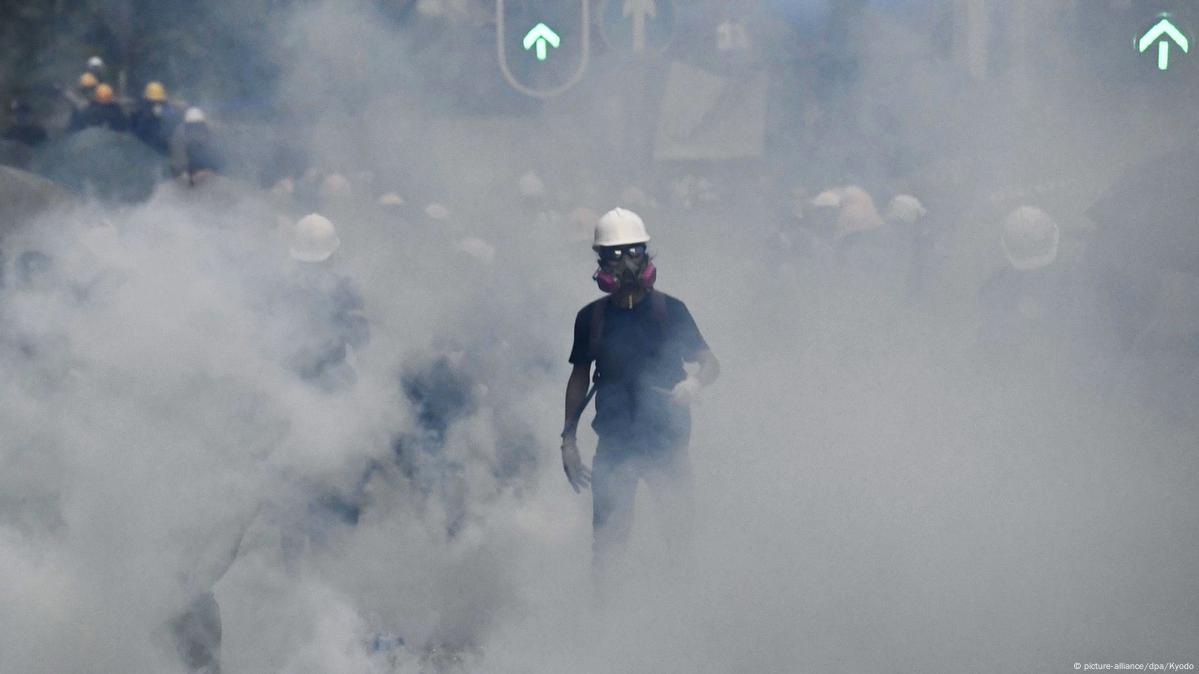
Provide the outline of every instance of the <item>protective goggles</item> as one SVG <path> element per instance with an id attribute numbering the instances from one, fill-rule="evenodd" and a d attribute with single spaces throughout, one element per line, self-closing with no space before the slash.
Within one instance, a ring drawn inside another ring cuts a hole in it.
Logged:
<path id="1" fill-rule="evenodd" d="M 596 250 L 600 263 L 606 263 L 617 262 L 627 258 L 637 260 L 646 253 L 646 243 L 624 246 L 604 247 Z"/>

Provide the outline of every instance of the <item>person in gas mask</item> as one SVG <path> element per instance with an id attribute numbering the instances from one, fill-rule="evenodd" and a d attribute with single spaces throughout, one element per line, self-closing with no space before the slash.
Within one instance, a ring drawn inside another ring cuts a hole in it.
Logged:
<path id="1" fill-rule="evenodd" d="M 691 524 L 691 481 L 688 449 L 690 434 L 689 406 L 701 388 L 714 382 L 720 367 L 683 302 L 654 288 L 657 272 L 647 248 L 650 239 L 642 219 L 634 212 L 618 207 L 600 217 L 595 227 L 593 246 L 600 264 L 593 278 L 606 295 L 582 308 L 576 316 L 570 362 L 574 365 L 566 389 L 566 410 L 561 449 L 565 472 L 574 491 L 590 486 L 593 496 L 593 568 L 600 590 L 606 584 L 610 559 L 625 543 L 632 526 L 634 497 L 639 480 L 645 479 L 666 508 L 669 525 L 668 539 L 674 553 L 688 537 Z M 577 423 L 592 394 L 587 391 L 593 362 L 596 414 L 592 424 L 599 441 L 591 470 L 582 463 L 576 441 Z M 685 363 L 698 363 L 696 374 L 688 374 Z"/>

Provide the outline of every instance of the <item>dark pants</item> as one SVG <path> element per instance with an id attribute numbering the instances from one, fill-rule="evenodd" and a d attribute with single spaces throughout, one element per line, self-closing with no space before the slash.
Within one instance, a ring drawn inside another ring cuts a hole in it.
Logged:
<path id="1" fill-rule="evenodd" d="M 600 436 L 592 470 L 593 514 L 593 569 L 598 585 L 606 585 L 608 569 L 612 561 L 623 550 L 632 527 L 636 489 L 640 480 L 645 480 L 662 514 L 666 530 L 664 534 L 671 557 L 681 556 L 689 543 L 693 524 L 693 492 L 691 468 L 687 450 L 688 436 L 685 432 L 671 436 L 669 442 L 660 442 Z"/>
<path id="2" fill-rule="evenodd" d="M 220 674 L 220 648 L 222 632 L 219 607 L 212 592 L 207 592 L 194 600 L 184 613 L 171 622 L 171 626 L 177 651 L 181 659 L 190 671 L 208 674 Z"/>

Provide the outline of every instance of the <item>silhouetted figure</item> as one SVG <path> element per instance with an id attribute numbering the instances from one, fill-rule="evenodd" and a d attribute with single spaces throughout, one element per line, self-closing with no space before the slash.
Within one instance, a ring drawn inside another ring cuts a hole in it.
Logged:
<path id="1" fill-rule="evenodd" d="M 2 135 L 4 139 L 21 143 L 31 147 L 38 145 L 47 139 L 47 133 L 44 127 L 37 123 L 33 116 L 31 107 L 23 101 L 15 100 L 10 104 L 10 111 L 12 115 L 12 122 Z"/>

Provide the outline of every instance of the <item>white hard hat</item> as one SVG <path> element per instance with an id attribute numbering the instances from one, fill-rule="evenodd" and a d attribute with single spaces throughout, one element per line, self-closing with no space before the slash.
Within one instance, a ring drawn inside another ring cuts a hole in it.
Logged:
<path id="1" fill-rule="evenodd" d="M 184 123 L 201 123 L 206 121 L 206 117 L 203 111 L 199 108 L 194 106 L 187 109 L 184 115 Z"/>
<path id="2" fill-rule="evenodd" d="M 389 192 L 380 196 L 377 201 L 378 205 L 383 206 L 402 206 L 406 203 L 401 196 L 394 192 Z"/>
<path id="3" fill-rule="evenodd" d="M 288 196 L 293 194 L 295 190 L 295 185 L 293 180 L 289 177 L 284 177 L 277 181 L 271 188 L 271 193 L 277 196 Z"/>
<path id="4" fill-rule="evenodd" d="M 1016 270 L 1030 270 L 1044 267 L 1052 263 L 1057 257 L 1060 235 L 1059 227 L 1047 213 L 1035 207 L 1023 206 L 1012 212 L 1004 221 L 1001 243 L 1005 256 Z"/>
<path id="5" fill-rule="evenodd" d="M 87 66 L 90 69 L 97 69 L 105 67 L 103 61 L 99 56 L 95 55 L 88 59 Z"/>
<path id="6" fill-rule="evenodd" d="M 905 194 L 901 194 L 894 197 L 889 204 L 887 216 L 890 219 L 899 221 L 910 224 L 914 223 L 920 218 L 927 214 L 927 211 L 920 201 L 914 196 Z"/>
<path id="7" fill-rule="evenodd" d="M 340 247 L 340 241 L 333 223 L 323 216 L 315 213 L 302 217 L 296 224 L 290 250 L 290 254 L 293 259 L 304 262 L 321 262 L 326 260 Z"/>
<path id="8" fill-rule="evenodd" d="M 449 220 L 453 214 L 448 207 L 438 202 L 433 202 L 428 204 L 424 210 L 425 214 L 432 219 L 442 221 Z"/>
<path id="9" fill-rule="evenodd" d="M 640 216 L 629 210 L 619 207 L 611 210 L 600 217 L 595 226 L 593 248 L 626 245 L 640 243 L 648 243 L 650 239 L 643 221 Z"/>
<path id="10" fill-rule="evenodd" d="M 881 227 L 884 223 L 877 211 L 872 197 L 862 187 L 852 185 L 840 189 L 840 201 L 841 209 L 837 224 L 837 236 L 840 237 L 856 232 L 870 231 Z"/>
<path id="11" fill-rule="evenodd" d="M 521 176 L 518 182 L 519 190 L 522 197 L 531 198 L 535 198 L 543 196 L 545 191 L 545 185 L 535 172 L 530 171 Z"/>
<path id="12" fill-rule="evenodd" d="M 326 200 L 349 199 L 352 195 L 352 188 L 350 183 L 346 177 L 338 173 L 331 173 L 324 178 L 319 188 L 319 195 L 321 199 Z"/>
<path id="13" fill-rule="evenodd" d="M 836 207 L 840 205 L 842 197 L 838 190 L 834 189 L 830 189 L 821 192 L 812 199 L 811 204 L 817 207 Z"/>

